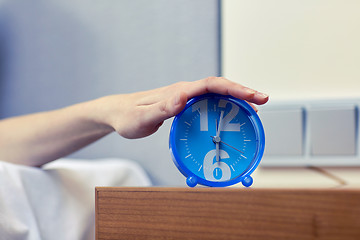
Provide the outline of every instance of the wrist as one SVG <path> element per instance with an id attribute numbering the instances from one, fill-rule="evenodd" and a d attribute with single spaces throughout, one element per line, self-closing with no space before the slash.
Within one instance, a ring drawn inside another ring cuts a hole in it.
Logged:
<path id="1" fill-rule="evenodd" d="M 104 103 L 105 97 L 73 105 L 73 111 L 75 116 L 78 116 L 78 118 L 83 124 L 83 126 L 88 126 L 92 128 L 92 129 L 100 134 L 106 135 L 114 131 L 114 129 L 107 119 L 108 119 L 108 112 L 109 112 L 107 104 Z"/>

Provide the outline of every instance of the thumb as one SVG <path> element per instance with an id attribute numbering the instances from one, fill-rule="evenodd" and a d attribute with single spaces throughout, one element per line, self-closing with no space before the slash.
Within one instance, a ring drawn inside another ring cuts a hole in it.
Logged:
<path id="1" fill-rule="evenodd" d="M 187 101 L 187 97 L 186 93 L 182 92 L 179 92 L 169 99 L 165 100 L 164 101 L 159 103 L 158 108 L 159 112 L 159 116 L 158 117 L 163 121 L 174 116 L 178 114 L 183 110 L 185 106 Z"/>
<path id="2" fill-rule="evenodd" d="M 172 117 L 180 113 L 184 108 L 187 102 L 187 94 L 183 92 L 179 92 L 173 97 L 172 102 L 173 100 L 172 113 L 169 117 Z"/>
<path id="3" fill-rule="evenodd" d="M 187 95 L 183 92 L 179 92 L 181 93 L 176 93 L 173 97 L 169 98 L 154 104 L 148 105 L 144 113 L 143 118 L 145 126 L 145 127 L 154 128 L 158 128 L 161 124 L 165 120 L 174 116 L 181 112 L 184 108 L 186 104 L 187 100 Z"/>

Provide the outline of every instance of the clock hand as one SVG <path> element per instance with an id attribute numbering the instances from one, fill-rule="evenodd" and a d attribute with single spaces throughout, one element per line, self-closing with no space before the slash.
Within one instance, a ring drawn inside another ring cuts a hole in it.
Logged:
<path id="1" fill-rule="evenodd" d="M 222 143 L 234 149 L 235 150 L 240 152 L 241 153 L 245 153 L 240 150 L 226 143 L 219 138 L 213 136 L 209 136 L 213 139 L 213 142 L 217 143 L 217 144 L 221 142 Z"/>
<path id="2" fill-rule="evenodd" d="M 222 143 L 234 149 L 235 150 L 240 152 L 241 153 L 245 153 L 240 150 L 222 141 L 219 141 Z"/>
<path id="3" fill-rule="evenodd" d="M 220 155 L 219 157 L 220 153 L 220 149 L 219 144 L 220 146 L 219 142 L 214 143 L 216 144 L 216 161 L 219 162 L 220 160 Z"/>
<path id="4" fill-rule="evenodd" d="M 222 120 L 224 112 L 225 111 L 221 111 L 221 112 L 218 125 L 217 125 L 216 138 L 214 142 L 216 145 L 216 161 L 219 162 L 220 160 L 220 148 L 219 143 L 221 139 L 220 140 L 220 135 Z M 217 121 L 215 122 L 217 123 Z"/>
<path id="5" fill-rule="evenodd" d="M 222 125 L 222 121 L 224 113 L 224 111 L 221 111 L 221 112 L 218 125 L 217 128 L 216 137 L 220 137 L 220 133 Z"/>
<path id="6" fill-rule="evenodd" d="M 218 162 L 220 161 L 219 154 L 220 156 L 219 151 L 220 151 L 219 148 L 219 144 L 220 138 L 218 137 L 215 138 L 214 136 L 213 141 L 216 145 L 216 161 Z M 217 119 L 215 119 L 216 127 L 216 133 L 217 135 L 219 131 L 218 130 L 219 124 L 218 126 Z M 216 139 L 219 141 L 214 140 Z"/>

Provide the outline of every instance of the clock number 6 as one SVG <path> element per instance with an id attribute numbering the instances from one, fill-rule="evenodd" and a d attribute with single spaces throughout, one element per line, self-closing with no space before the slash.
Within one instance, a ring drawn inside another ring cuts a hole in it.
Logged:
<path id="1" fill-rule="evenodd" d="M 218 105 L 219 108 L 226 108 L 226 104 L 231 104 L 231 108 L 229 112 L 224 116 L 223 120 L 224 128 L 220 130 L 222 131 L 240 131 L 240 123 L 230 123 L 237 115 L 239 111 L 239 107 L 236 105 L 230 102 L 223 99 L 220 99 Z M 206 99 L 195 103 L 192 107 L 192 112 L 198 111 L 200 115 L 200 131 L 208 131 L 208 100 Z"/>
<path id="2" fill-rule="evenodd" d="M 205 179 L 209 181 L 225 181 L 230 180 L 231 176 L 231 172 L 230 168 L 225 162 L 221 161 L 218 162 L 213 160 L 216 156 L 216 150 L 210 150 L 206 155 L 204 159 L 203 166 Z M 223 150 L 220 150 L 220 157 L 221 159 L 225 159 L 229 158 L 229 156 L 227 152 Z M 218 174 L 218 170 L 216 169 L 221 169 L 221 177 L 219 178 L 220 177 L 215 178 L 214 174 L 214 172 L 216 176 Z"/>

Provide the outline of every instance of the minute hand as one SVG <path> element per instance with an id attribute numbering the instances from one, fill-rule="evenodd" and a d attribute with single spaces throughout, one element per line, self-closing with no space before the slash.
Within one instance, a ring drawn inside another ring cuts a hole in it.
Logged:
<path id="1" fill-rule="evenodd" d="M 234 149 L 235 150 L 240 152 L 241 153 L 245 153 L 240 150 L 228 144 L 221 140 L 220 139 L 220 143 L 222 143 Z M 213 138 L 215 137 L 211 136 L 209 137 Z"/>

